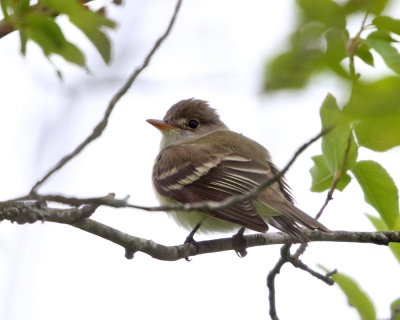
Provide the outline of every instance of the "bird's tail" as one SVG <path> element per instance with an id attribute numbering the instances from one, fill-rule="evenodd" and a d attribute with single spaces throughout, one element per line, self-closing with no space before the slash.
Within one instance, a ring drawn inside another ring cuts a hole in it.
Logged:
<path id="1" fill-rule="evenodd" d="M 281 206 L 280 210 L 284 214 L 270 217 L 267 222 L 276 228 L 297 238 L 302 242 L 306 242 L 309 240 L 304 229 L 299 226 L 301 225 L 312 230 L 318 230 L 329 233 L 331 231 L 318 221 L 305 213 L 301 210 L 296 207 L 292 204 L 287 203 L 287 207 L 285 211 Z"/>

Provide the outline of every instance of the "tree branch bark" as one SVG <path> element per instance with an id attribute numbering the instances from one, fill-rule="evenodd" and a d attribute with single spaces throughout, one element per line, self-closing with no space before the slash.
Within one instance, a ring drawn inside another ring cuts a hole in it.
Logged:
<path id="1" fill-rule="evenodd" d="M 98 236 L 119 245 L 125 249 L 127 259 L 132 259 L 136 252 L 142 252 L 160 260 L 173 261 L 201 254 L 220 252 L 224 251 L 235 250 L 235 245 L 232 238 L 225 238 L 202 241 L 199 242 L 197 247 L 191 244 L 185 244 L 173 246 L 166 246 L 154 242 L 154 241 L 133 236 L 91 219 L 88 217 L 98 208 L 94 205 L 89 205 L 79 208 L 67 209 L 49 208 L 45 203 L 35 202 L 17 202 L 12 205 L 10 204 L 0 206 L 0 221 L 6 220 L 20 224 L 31 223 L 38 221 L 44 222 L 46 221 L 67 224 Z M 391 242 L 400 242 L 400 231 L 370 232 L 333 231 L 330 233 L 326 233 L 315 231 L 307 231 L 307 235 L 311 242 L 319 241 L 367 243 L 381 245 L 387 245 Z M 245 236 L 247 248 L 259 246 L 278 244 L 298 243 L 298 240 L 280 232 L 273 232 L 265 234 L 253 234 Z"/>
<path id="2" fill-rule="evenodd" d="M 4 20 L 1 20 L 0 23 L 0 39 L 6 35 L 14 31 L 14 29 L 12 25 Z"/>

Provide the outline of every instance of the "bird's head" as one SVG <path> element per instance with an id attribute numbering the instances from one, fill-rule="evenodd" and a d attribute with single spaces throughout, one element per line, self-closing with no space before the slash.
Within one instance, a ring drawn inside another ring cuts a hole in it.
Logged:
<path id="1" fill-rule="evenodd" d="M 167 112 L 162 120 L 148 119 L 147 121 L 161 131 L 163 137 L 161 143 L 161 149 L 174 145 L 195 140 L 219 130 L 229 129 L 220 119 L 214 108 L 213 110 L 206 101 L 195 99 L 186 99 L 174 104 Z"/>

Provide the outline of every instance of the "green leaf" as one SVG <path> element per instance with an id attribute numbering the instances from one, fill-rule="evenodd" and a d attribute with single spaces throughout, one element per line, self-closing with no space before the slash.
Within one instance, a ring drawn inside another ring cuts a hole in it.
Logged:
<path id="1" fill-rule="evenodd" d="M 372 32 L 372 34 L 367 38 L 367 41 L 370 47 L 374 49 L 376 52 L 380 54 L 388 67 L 398 74 L 400 74 L 400 55 L 398 51 L 393 47 L 391 45 L 389 41 L 379 38 L 374 37 Z"/>
<path id="2" fill-rule="evenodd" d="M 372 215 L 367 214 L 366 216 L 374 226 L 377 231 L 387 231 L 388 229 L 386 223 L 380 218 L 376 217 Z"/>
<path id="3" fill-rule="evenodd" d="M 363 1 L 357 0 L 348 0 L 344 5 L 344 7 L 343 7 L 347 14 L 350 14 L 355 12 L 360 11 L 364 14 L 366 13 L 364 12 L 374 13 L 372 14 L 378 15 L 384 10 L 387 5 L 389 1 L 390 0 L 361 0 Z"/>
<path id="4" fill-rule="evenodd" d="M 75 18 L 70 18 L 71 22 L 77 26 L 87 37 L 93 44 L 97 49 L 103 59 L 105 63 L 109 63 L 111 59 L 111 45 L 110 41 L 104 33 L 104 32 L 100 31 L 96 25 L 92 20 L 88 20 L 80 18 L 74 17 Z"/>
<path id="5" fill-rule="evenodd" d="M 393 242 L 389 243 L 389 247 L 392 252 L 399 263 L 400 263 L 400 243 L 396 243 Z"/>
<path id="6" fill-rule="evenodd" d="M 371 22 L 379 29 L 381 29 L 389 31 L 394 33 L 400 35 L 400 20 L 396 19 L 386 16 L 378 16 Z"/>
<path id="7" fill-rule="evenodd" d="M 384 151 L 389 149 L 395 146 L 400 145 L 400 112 L 390 117 L 384 117 L 370 118 L 356 123 L 354 128 L 359 144 L 366 147 L 376 151 Z"/>
<path id="8" fill-rule="evenodd" d="M 12 1 L 10 0 L 0 0 L 0 3 L 3 14 L 6 20 L 7 19 L 9 18 L 9 8 L 13 7 L 12 6 Z"/>
<path id="9" fill-rule="evenodd" d="M 76 0 L 65 0 L 61 1 L 57 0 L 40 0 L 39 2 L 48 7 L 60 13 L 66 14 L 70 18 L 76 16 L 77 19 L 79 15 L 80 16 L 90 20 L 99 27 L 104 26 L 110 28 L 115 28 L 116 24 L 111 20 L 98 13 L 92 11 L 83 5 L 80 1 Z"/>
<path id="10" fill-rule="evenodd" d="M 357 50 L 355 54 L 363 61 L 367 64 L 371 66 L 374 66 L 374 61 L 373 56 L 370 51 L 371 48 L 370 47 L 364 40 L 363 43 Z"/>
<path id="11" fill-rule="evenodd" d="M 335 175 L 340 170 L 343 159 L 345 156 L 349 140 L 349 135 L 351 135 L 350 140 L 350 148 L 347 157 L 345 170 L 352 167 L 355 163 L 358 155 L 358 150 L 348 122 L 340 122 L 342 117 L 342 113 L 337 104 L 335 97 L 330 94 L 328 94 L 323 103 L 320 109 L 320 115 L 323 128 L 330 127 L 334 128 L 322 138 L 322 149 L 327 165 L 327 166 L 331 173 Z"/>
<path id="12" fill-rule="evenodd" d="M 115 28 L 115 23 L 98 13 L 92 11 L 83 6 L 76 0 L 65 0 L 61 1 L 57 0 L 41 0 L 42 3 L 60 13 L 66 14 L 74 25 L 80 29 L 93 44 L 95 46 L 105 62 L 105 63 L 109 63 L 111 59 L 111 46 L 110 41 L 106 35 L 101 29 L 104 27 Z"/>
<path id="13" fill-rule="evenodd" d="M 328 28 L 332 26 L 344 29 L 346 25 L 346 18 L 344 10 L 334 1 L 330 0 L 317 0 L 319 1 L 311 0 L 297 0 L 298 5 L 301 7 L 304 18 L 310 21 L 317 21 L 324 24 Z"/>
<path id="14" fill-rule="evenodd" d="M 346 70 L 345 70 L 340 62 L 347 57 L 347 52 L 345 47 L 345 43 L 348 39 L 349 35 L 347 30 L 343 30 L 335 27 L 331 27 L 325 34 L 326 44 L 325 61 L 326 65 L 333 71 L 339 75 L 345 77 L 349 76 Z"/>
<path id="15" fill-rule="evenodd" d="M 356 163 L 352 170 L 364 193 L 365 201 L 374 207 L 378 212 L 390 231 L 395 226 L 399 213 L 398 190 L 393 180 L 384 168 L 378 163 L 368 160 L 370 161 L 360 161 Z"/>
<path id="16" fill-rule="evenodd" d="M 28 39 L 25 30 L 20 30 L 19 33 L 20 38 L 20 42 L 21 50 L 20 48 L 21 53 L 25 56 L 26 52 L 26 46 Z"/>
<path id="17" fill-rule="evenodd" d="M 400 298 L 392 302 L 391 307 L 391 319 L 394 320 L 400 320 Z"/>
<path id="18" fill-rule="evenodd" d="M 332 27 L 325 33 L 325 37 L 327 42 L 327 55 L 329 59 L 336 62 L 340 62 L 342 60 L 347 57 L 347 54 L 345 46 L 345 41 L 349 38 L 347 30 L 343 30 L 338 28 Z"/>
<path id="19" fill-rule="evenodd" d="M 324 65 L 323 34 L 324 30 L 320 24 L 311 23 L 307 23 L 298 27 L 295 32 L 291 35 L 290 46 L 287 51 L 277 56 L 268 62 L 265 69 L 265 73 L 263 89 L 266 91 L 270 91 L 282 89 L 299 89 L 305 86 L 315 71 L 321 70 Z"/>
<path id="20" fill-rule="evenodd" d="M 376 314 L 374 306 L 371 300 L 367 294 L 362 290 L 357 282 L 353 279 L 346 275 L 342 273 L 336 273 L 332 275 L 332 279 L 338 284 L 340 288 L 346 296 L 348 300 L 349 305 L 355 308 L 363 320 L 376 320 Z M 326 271 L 328 269 L 321 267 Z"/>
<path id="21" fill-rule="evenodd" d="M 330 171 L 327 166 L 326 161 L 323 155 L 320 155 L 312 157 L 314 164 L 310 171 L 312 178 L 312 182 L 311 191 L 316 192 L 321 192 L 330 189 L 334 176 Z M 335 188 L 341 191 L 346 187 L 351 180 L 351 178 L 348 174 L 344 174 Z"/>
<path id="22" fill-rule="evenodd" d="M 354 84 L 351 96 L 349 102 L 343 109 L 343 113 L 349 120 L 354 122 L 354 129 L 359 144 L 376 151 L 384 151 L 400 144 L 400 83 L 400 77 L 388 77 L 378 81 L 369 83 L 358 82 Z"/>
<path id="23" fill-rule="evenodd" d="M 398 41 L 391 37 L 390 33 L 388 31 L 382 30 L 378 30 L 374 32 L 370 34 L 369 34 L 368 38 L 373 38 L 383 40 L 389 42 L 398 42 Z"/>
<path id="24" fill-rule="evenodd" d="M 36 13 L 32 13 L 26 17 L 26 26 L 25 30 L 27 37 L 36 42 L 42 49 L 45 55 L 48 56 L 54 53 L 60 55 L 66 60 L 81 66 L 85 66 L 85 58 L 81 51 L 74 45 L 65 39 L 59 26 L 52 19 Z"/>
<path id="25" fill-rule="evenodd" d="M 348 276 L 341 273 L 337 273 L 332 276 L 333 280 L 337 283 L 347 298 L 350 306 L 354 307 L 358 312 L 362 320 L 376 320 L 376 313 L 372 302 L 368 295 L 362 290 L 357 282 L 353 279 Z"/>
<path id="26" fill-rule="evenodd" d="M 30 7 L 30 0 L 17 0 L 19 1 L 14 1 L 14 13 L 19 17 L 23 16 L 26 12 L 27 13 Z"/>
<path id="27" fill-rule="evenodd" d="M 270 91 L 282 89 L 300 89 L 306 85 L 314 71 L 319 68 L 322 56 L 322 54 L 319 50 L 311 49 L 293 49 L 280 55 L 267 64 L 266 71 L 264 89 L 266 91 Z"/>

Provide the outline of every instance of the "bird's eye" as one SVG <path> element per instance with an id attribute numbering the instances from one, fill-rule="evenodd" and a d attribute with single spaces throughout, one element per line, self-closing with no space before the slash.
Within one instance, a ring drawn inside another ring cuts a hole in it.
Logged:
<path id="1" fill-rule="evenodd" d="M 199 122 L 196 120 L 193 119 L 188 122 L 188 126 L 192 129 L 195 129 L 199 126 Z"/>

